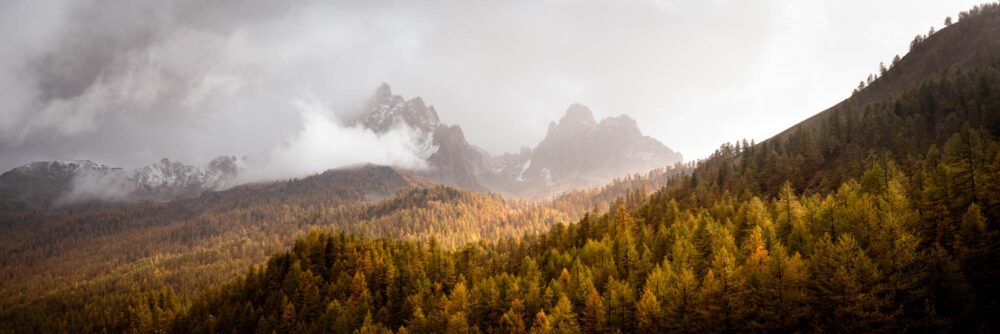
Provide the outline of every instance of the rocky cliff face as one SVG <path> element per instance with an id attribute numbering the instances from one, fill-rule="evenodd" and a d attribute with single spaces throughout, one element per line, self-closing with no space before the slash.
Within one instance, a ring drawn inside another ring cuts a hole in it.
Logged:
<path id="1" fill-rule="evenodd" d="M 608 118 L 597 123 L 588 107 L 577 104 L 572 104 L 558 123 L 551 123 L 546 136 L 531 153 L 520 178 L 527 182 L 541 182 L 549 184 L 584 182 L 591 179 L 596 182 L 606 178 L 644 171 L 673 164 L 682 160 L 681 155 L 673 151 L 655 139 L 642 134 L 634 120 L 625 115 Z"/>
<path id="2" fill-rule="evenodd" d="M 629 173 L 644 172 L 681 161 L 681 156 L 658 141 L 641 133 L 635 121 L 627 116 L 611 117 L 598 122 L 587 107 L 577 104 L 571 105 L 559 121 L 551 123 L 546 137 L 534 148 L 523 147 L 519 152 L 493 156 L 468 142 L 461 127 L 442 123 L 434 107 L 426 105 L 420 97 L 407 100 L 398 95 L 393 95 L 390 87 L 384 83 L 375 92 L 361 117 L 350 123 L 382 134 L 404 126 L 416 132 L 414 147 L 422 148 L 421 155 L 426 157 L 429 169 L 412 172 L 447 185 L 483 192 L 490 191 L 510 196 L 545 197 L 567 190 L 600 185 Z M 193 166 L 165 159 L 152 165 L 135 169 L 114 168 L 89 161 L 60 161 L 38 162 L 19 167 L 0 175 L 0 200 L 8 206 L 32 209 L 41 209 L 84 202 L 165 201 L 178 197 L 194 196 L 228 186 L 242 170 L 236 157 L 220 157 L 203 166 Z"/>
<path id="3" fill-rule="evenodd" d="M 218 157 L 205 166 L 197 167 L 164 159 L 155 164 L 135 169 L 114 168 L 86 160 L 76 161 L 54 161 L 36 162 L 15 168 L 0 175 L 0 199 L 9 205 L 34 209 L 39 209 L 95 201 L 124 202 L 143 201 L 165 201 L 177 197 L 196 196 L 203 192 L 219 189 L 224 186 L 238 174 L 240 168 L 236 157 Z"/>
<path id="4" fill-rule="evenodd" d="M 433 106 L 427 107 L 421 98 L 417 97 L 406 101 L 399 95 L 392 95 L 390 86 L 384 83 L 376 91 L 375 95 L 369 101 L 364 114 L 361 119 L 356 122 L 378 133 L 384 133 L 396 126 L 404 124 L 423 132 L 432 133 L 442 125 Z"/>
<path id="5" fill-rule="evenodd" d="M 398 126 L 407 126 L 418 132 L 417 140 L 425 141 L 415 147 L 426 147 L 428 143 L 433 146 L 432 153 L 427 159 L 430 168 L 425 171 L 414 171 L 418 174 L 429 177 L 444 184 L 479 191 L 489 190 L 479 181 L 478 175 L 490 169 L 491 159 L 488 153 L 468 143 L 461 128 L 457 125 L 448 125 L 442 124 L 433 106 L 427 106 L 419 96 L 408 101 L 399 95 L 393 95 L 389 86 L 383 83 L 376 91 L 375 95 L 370 99 L 365 112 L 354 124 L 363 126 L 377 133 L 384 133 Z"/>
<path id="6" fill-rule="evenodd" d="M 389 86 L 382 83 L 368 104 L 366 112 L 355 122 L 380 134 L 399 126 L 407 126 L 422 134 L 419 138 L 432 144 L 436 150 L 428 159 L 430 169 L 420 173 L 444 184 L 480 191 L 492 191 L 514 196 L 540 197 L 575 188 L 602 184 L 624 174 L 646 171 L 681 161 L 681 156 L 655 139 L 643 135 L 634 120 L 625 115 L 610 118 L 597 122 L 589 108 L 579 104 L 572 104 L 559 122 L 550 124 L 547 136 L 533 149 L 525 147 L 519 152 L 494 156 L 467 142 L 460 126 L 442 124 L 433 106 L 427 106 L 420 97 L 407 100 L 398 95 L 393 95 Z"/>

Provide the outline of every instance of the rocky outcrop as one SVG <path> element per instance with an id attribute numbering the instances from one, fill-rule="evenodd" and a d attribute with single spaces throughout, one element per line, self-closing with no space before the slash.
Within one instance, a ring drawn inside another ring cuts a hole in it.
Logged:
<path id="1" fill-rule="evenodd" d="M 393 95 L 389 86 L 383 83 L 368 102 L 366 112 L 352 124 L 362 126 L 380 134 L 400 126 L 406 126 L 417 132 L 416 140 L 425 141 L 414 146 L 416 147 L 427 147 L 427 141 L 433 146 L 432 153 L 427 158 L 429 169 L 413 172 L 419 175 L 425 176 L 443 184 L 479 191 L 489 191 L 480 181 L 478 176 L 491 168 L 491 158 L 485 151 L 468 143 L 460 126 L 442 124 L 434 107 L 426 105 L 420 97 L 406 100 L 399 95 Z"/>
<path id="2" fill-rule="evenodd" d="M 418 139 L 431 143 L 436 150 L 427 160 L 430 169 L 416 172 L 445 184 L 480 191 L 491 191 L 513 196 L 541 197 L 580 187 L 599 185 L 626 174 L 646 171 L 680 162 L 681 156 L 653 138 L 643 135 L 634 120 L 624 115 L 596 121 L 591 110 L 580 104 L 572 104 L 559 122 L 551 123 L 546 137 L 534 149 L 523 147 L 520 152 L 494 156 L 467 142 L 460 126 L 443 124 L 433 106 L 428 106 L 419 97 L 408 100 L 393 94 L 388 84 L 382 84 L 368 103 L 366 112 L 353 124 L 363 126 L 377 133 L 383 133 L 400 126 L 406 126 L 419 133 Z"/>
<path id="3" fill-rule="evenodd" d="M 559 122 L 550 124 L 547 135 L 532 152 L 530 160 L 522 176 L 524 180 L 552 184 L 575 178 L 601 178 L 609 175 L 613 177 L 669 165 L 681 161 L 682 157 L 655 139 L 642 134 L 634 120 L 625 115 L 605 119 L 597 123 L 588 107 L 573 103 Z"/>
<path id="4" fill-rule="evenodd" d="M 655 139 L 643 135 L 634 120 L 624 115 L 596 121 L 591 111 L 583 105 L 573 103 L 559 121 L 550 124 L 546 137 L 534 148 L 523 147 L 519 152 L 494 156 L 467 141 L 461 126 L 443 124 L 433 106 L 429 106 L 419 97 L 407 100 L 398 95 L 393 95 L 390 86 L 382 84 L 369 101 L 363 114 L 350 125 L 368 128 L 379 135 L 404 126 L 416 133 L 414 147 L 427 162 L 428 168 L 411 172 L 446 185 L 484 192 L 491 191 L 510 196 L 545 197 L 564 191 L 603 184 L 628 173 L 644 172 L 681 161 L 681 156 Z M 230 186 L 241 171 L 240 161 L 233 157 L 220 157 L 203 166 L 193 166 L 165 159 L 149 166 L 133 169 L 114 168 L 89 161 L 58 161 L 38 162 L 19 167 L 0 175 L 0 200 L 8 207 L 38 209 L 88 202 L 166 201 L 178 197 L 188 197 Z"/>

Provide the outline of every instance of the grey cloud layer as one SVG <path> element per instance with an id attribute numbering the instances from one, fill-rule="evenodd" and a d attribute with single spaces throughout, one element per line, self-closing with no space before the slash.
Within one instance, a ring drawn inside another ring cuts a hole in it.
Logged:
<path id="1" fill-rule="evenodd" d="M 319 120 L 335 122 L 358 110 L 380 79 L 379 57 L 405 53 L 406 44 L 395 41 L 396 36 L 379 30 L 380 22 L 364 20 L 358 14 L 371 9 L 328 4 L 324 2 L 228 1 L 160 1 L 142 2 L 86 1 L 46 2 L 7 2 L 2 9 L 3 39 L 9 42 L 0 54 L 3 70 L 0 74 L 0 102 L 3 112 L 0 124 L 0 168 L 6 169 L 33 160 L 62 159 L 91 159 L 132 168 L 166 157 L 199 164 L 217 155 L 272 154 L 272 148 L 293 145 L 310 126 L 295 102 L 314 95 L 333 110 L 332 118 Z M 371 136 L 342 137 L 339 145 L 367 146 Z M 347 163 L 367 158 L 363 155 L 341 159 Z M 329 131 L 347 131 L 341 127 Z"/>
<path id="2" fill-rule="evenodd" d="M 593 108 L 600 118 L 626 112 L 638 120 L 643 131 L 691 158 L 702 157 L 724 141 L 746 137 L 762 139 L 838 101 L 881 61 L 905 50 L 910 37 L 980 0 L 941 1 L 655 1 L 200 1 L 12 0 L 0 2 L 0 171 L 35 160 L 88 159 L 125 167 L 144 166 L 165 157 L 200 165 L 219 155 L 324 157 L 291 165 L 328 166 L 365 160 L 413 164 L 418 153 L 389 159 L 393 152 L 406 151 L 405 134 L 381 139 L 340 125 L 340 121 L 353 116 L 380 82 L 389 82 L 397 92 L 435 104 L 443 122 L 462 125 L 470 141 L 495 153 L 533 144 L 543 137 L 548 122 L 557 119 L 569 104 L 577 101 Z M 321 151 L 282 155 L 275 150 L 296 151 L 292 143 L 323 138 L 308 133 L 317 119 L 328 123 L 336 143 L 311 146 Z M 299 101 L 311 101 L 330 116 L 305 118 Z M 377 148 L 371 156 L 347 148 L 351 146 Z"/>

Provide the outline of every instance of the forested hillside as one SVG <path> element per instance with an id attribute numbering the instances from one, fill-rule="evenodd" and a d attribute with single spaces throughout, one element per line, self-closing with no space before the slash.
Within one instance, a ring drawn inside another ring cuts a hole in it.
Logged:
<path id="1" fill-rule="evenodd" d="M 569 226 L 558 224 L 545 234 L 470 244 L 456 250 L 446 250 L 437 243 L 365 238 L 339 232 L 313 233 L 297 241 L 294 247 L 229 283 L 211 289 L 191 301 L 178 302 L 169 291 L 137 295 L 118 312 L 107 315 L 101 325 L 116 330 L 195 332 L 491 332 L 514 333 L 581 332 L 729 332 L 733 331 L 914 332 L 996 332 L 997 326 L 1000 268 L 998 227 L 1000 190 L 1000 67 L 995 59 L 944 67 L 940 74 L 917 82 L 904 82 L 872 102 L 850 101 L 814 126 L 802 126 L 758 145 L 726 144 L 689 174 L 676 176 L 634 209 L 623 204 L 603 215 L 589 215 Z M 1000 5 L 985 5 L 963 14 L 961 21 L 945 29 L 995 31 L 1000 18 Z M 977 50 L 982 43 L 949 39 L 943 44 Z M 906 58 L 927 56 L 917 51 Z"/>
<path id="2" fill-rule="evenodd" d="M 990 4 L 962 13 L 959 22 L 914 41 L 912 51 L 840 104 L 764 142 L 724 144 L 713 155 L 691 165 L 622 178 L 603 188 L 565 193 L 550 201 L 530 202 L 442 186 L 392 168 L 371 166 L 328 172 L 305 179 L 245 186 L 173 202 L 83 207 L 44 212 L 2 210 L 0 224 L 0 333 L 51 332 L 222 333 L 412 333 L 819 332 L 994 332 L 1000 330 L 1000 148 L 1000 5 Z"/>
<path id="3" fill-rule="evenodd" d="M 182 297 L 228 280 L 245 271 L 248 266 L 263 263 L 269 255 L 292 244 L 293 240 L 316 228 L 333 228 L 366 236 L 387 236 L 409 240 L 427 240 L 435 236 L 442 247 L 453 248 L 471 242 L 545 231 L 555 223 L 575 220 L 592 208 L 608 208 L 616 198 L 640 196 L 631 191 L 646 183 L 659 187 L 674 170 L 660 169 L 643 176 L 628 176 L 600 189 L 576 191 L 550 201 L 534 202 L 504 199 L 494 194 L 481 194 L 439 185 L 397 169 L 379 166 L 367 166 L 328 172 L 298 180 L 248 185 L 165 203 L 76 206 L 62 210 L 40 211 L 2 211 L 0 224 L 0 322 L 18 325 L 18 331 L 43 332 L 60 331 L 79 332 L 97 325 L 99 317 L 133 294 L 165 288 Z"/>
<path id="4" fill-rule="evenodd" d="M 952 24 L 952 17 L 945 18 L 945 28 L 936 31 L 932 26 L 929 32 L 917 34 L 910 43 L 910 52 L 904 58 L 897 55 L 889 62 L 883 62 L 878 65 L 878 72 L 861 79 L 851 98 L 847 99 L 785 131 L 780 136 L 789 134 L 801 127 L 817 127 L 844 109 L 859 109 L 876 102 L 885 101 L 888 96 L 894 98 L 907 91 L 911 87 L 940 77 L 947 73 L 970 69 L 986 64 L 997 62 L 1000 51 L 1000 24 L 991 4 L 985 4 L 960 13 L 956 19 L 962 23 Z"/>
<path id="5" fill-rule="evenodd" d="M 369 166 L 361 168 L 331 171 L 301 180 L 242 186 L 225 191 L 166 203 L 150 203 L 126 205 L 98 205 L 47 211 L 3 211 L 0 219 L 0 318 L 11 319 L 26 305 L 33 312 L 61 317 L 67 308 L 100 307 L 104 300 L 114 300 L 133 291 L 172 287 L 184 291 L 196 291 L 207 285 L 216 284 L 241 272 L 249 265 L 263 261 L 271 253 L 288 245 L 297 235 L 308 229 L 298 217 L 324 206 L 350 206 L 372 202 L 366 196 L 389 196 L 400 189 L 432 186 L 431 182 L 390 168 Z M 32 317 L 22 316 L 20 323 L 30 324 Z"/>

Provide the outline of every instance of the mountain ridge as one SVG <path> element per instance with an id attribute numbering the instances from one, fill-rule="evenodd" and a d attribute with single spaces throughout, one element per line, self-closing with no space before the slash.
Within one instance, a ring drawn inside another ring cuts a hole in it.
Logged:
<path id="1" fill-rule="evenodd" d="M 445 184 L 478 191 L 496 192 L 513 197 L 544 198 L 566 191 L 604 184 L 621 175 L 643 172 L 681 162 L 683 157 L 655 139 L 642 134 L 634 120 L 625 114 L 607 118 L 598 122 L 590 109 L 580 103 L 572 103 L 558 122 L 550 122 L 546 137 L 533 148 L 524 147 L 520 152 L 492 155 L 467 141 L 460 125 L 447 125 L 441 122 L 433 106 L 428 106 L 419 96 L 408 100 L 399 95 L 393 95 L 389 85 L 383 82 L 376 90 L 367 106 L 368 110 L 350 124 L 363 126 L 377 133 L 383 133 L 396 126 L 407 125 L 421 133 L 418 140 L 431 143 L 438 148 L 428 159 L 431 169 L 427 172 L 417 172 Z"/>
<path id="2" fill-rule="evenodd" d="M 995 37 L 1000 35 L 1000 16 L 979 12 L 998 10 L 990 6 L 978 6 L 963 15 L 962 24 L 954 23 L 927 35 L 918 35 L 911 43 L 910 51 L 896 62 L 891 62 L 885 71 L 853 95 L 840 101 L 832 106 L 801 121 L 768 139 L 783 138 L 802 127 L 818 127 L 824 121 L 841 110 L 853 109 L 858 110 L 878 101 L 900 95 L 905 87 L 956 71 L 968 70 L 981 64 L 1000 62 L 1000 41 Z"/>
<path id="3" fill-rule="evenodd" d="M 509 197 L 546 198 L 568 191 L 604 185 L 621 176 L 670 166 L 682 160 L 681 156 L 657 140 L 642 134 L 634 120 L 626 115 L 609 117 L 598 122 L 589 108 L 577 103 L 571 104 L 559 121 L 550 123 L 546 137 L 533 148 L 525 148 L 516 153 L 506 153 L 495 156 L 468 142 L 460 125 L 443 124 L 433 104 L 429 106 L 421 97 L 407 99 L 393 93 L 389 84 L 383 83 L 378 86 L 359 117 L 347 122 L 348 126 L 362 127 L 380 135 L 404 126 L 414 129 L 413 147 L 421 148 L 419 154 L 429 165 L 428 169 L 411 170 L 414 174 L 429 178 L 446 185 L 482 192 L 495 192 Z M 148 166 L 128 170 L 88 161 L 68 162 L 37 162 L 15 168 L 0 175 L 0 200 L 13 207 L 36 210 L 81 203 L 166 201 L 179 197 L 192 197 L 234 185 L 243 169 L 241 160 L 230 156 L 217 158 L 205 166 L 196 167 L 165 159 Z"/>
<path id="4" fill-rule="evenodd" d="M 164 158 L 153 164 L 133 169 L 111 167 L 88 160 L 64 161 L 44 161 L 29 163 L 0 174 L 0 200 L 26 208 L 37 209 L 94 201 L 109 202 L 167 201 L 176 197 L 192 197 L 208 191 L 218 190 L 234 179 L 242 168 L 238 159 L 232 156 L 219 156 L 204 166 L 192 166 Z"/>

